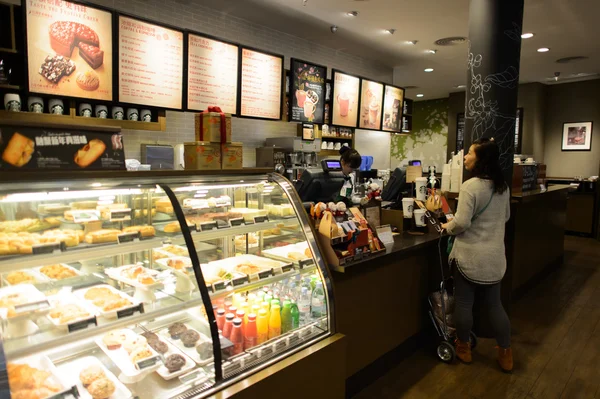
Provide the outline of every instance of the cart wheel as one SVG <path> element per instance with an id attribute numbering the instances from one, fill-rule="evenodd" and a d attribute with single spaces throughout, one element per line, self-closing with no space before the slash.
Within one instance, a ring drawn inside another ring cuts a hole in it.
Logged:
<path id="1" fill-rule="evenodd" d="M 453 345 L 445 341 L 439 344 L 437 348 L 437 354 L 440 360 L 446 363 L 451 363 L 454 361 L 455 357 L 455 349 Z"/>
<path id="2" fill-rule="evenodd" d="M 478 338 L 475 333 L 471 331 L 470 333 L 470 337 L 471 349 L 475 349 L 477 346 L 478 342 Z"/>

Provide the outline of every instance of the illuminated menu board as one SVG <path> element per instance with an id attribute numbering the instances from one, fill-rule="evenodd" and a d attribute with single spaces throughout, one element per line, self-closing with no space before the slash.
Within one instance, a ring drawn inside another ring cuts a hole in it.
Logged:
<path id="1" fill-rule="evenodd" d="M 333 99 L 332 124 L 338 126 L 353 127 L 357 127 L 359 93 L 360 87 L 360 78 L 345 74 L 335 70 L 333 72 L 333 84 L 334 82 Z"/>
<path id="2" fill-rule="evenodd" d="M 283 57 L 272 55 L 250 49 L 242 48 L 241 75 L 240 104 L 240 115 L 243 116 L 279 120 L 281 117 L 282 86 L 283 76 Z"/>
<path id="3" fill-rule="evenodd" d="M 224 113 L 237 114 L 238 64 L 238 58 L 239 50 L 238 46 L 189 33 L 188 40 L 188 109 L 200 111 L 206 110 L 210 106 L 219 106 Z"/>
<path id="4" fill-rule="evenodd" d="M 291 59 L 292 81 L 290 105 L 291 110 L 290 117 L 291 121 L 320 123 L 324 123 L 324 110 L 326 86 L 327 68 L 325 67 L 295 59 Z"/>
<path id="5" fill-rule="evenodd" d="M 382 108 L 384 96 L 384 85 L 380 83 L 364 79 L 362 80 L 361 97 L 361 104 L 359 124 L 359 128 L 379 130 L 381 126 L 381 122 Z"/>
<path id="6" fill-rule="evenodd" d="M 113 100 L 113 87 L 112 14 L 89 6 L 65 1 L 26 0 L 27 37 L 27 53 L 29 92 L 109 101 Z"/>
<path id="7" fill-rule="evenodd" d="M 119 16 L 119 101 L 129 103 L 173 109 L 182 109 L 183 58 L 183 32 L 123 16 Z"/>
<path id="8" fill-rule="evenodd" d="M 393 86 L 385 85 L 385 90 L 383 106 L 383 117 L 382 130 L 392 132 L 402 132 L 402 114 L 404 98 L 404 89 L 395 87 Z"/>

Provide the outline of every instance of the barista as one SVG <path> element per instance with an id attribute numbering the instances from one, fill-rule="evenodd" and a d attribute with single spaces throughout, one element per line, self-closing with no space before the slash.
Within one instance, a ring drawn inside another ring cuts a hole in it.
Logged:
<path id="1" fill-rule="evenodd" d="M 360 167 L 362 160 L 359 152 L 347 146 L 342 146 L 339 151 L 341 156 L 340 161 L 345 182 L 344 183 L 340 191 L 333 200 L 336 202 L 342 201 L 348 206 L 352 206 L 352 202 L 351 198 L 354 190 L 354 185 L 356 178 L 354 171 Z"/>

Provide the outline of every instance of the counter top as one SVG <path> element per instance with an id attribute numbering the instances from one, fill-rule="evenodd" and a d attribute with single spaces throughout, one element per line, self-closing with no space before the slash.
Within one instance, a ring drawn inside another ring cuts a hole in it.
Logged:
<path id="1" fill-rule="evenodd" d="M 548 187 L 545 191 L 539 190 L 535 190 L 519 193 L 513 194 L 511 198 L 522 201 L 528 201 L 532 200 L 537 197 L 543 196 L 554 192 L 566 190 L 573 190 L 577 188 L 575 188 L 569 185 L 553 185 Z"/>

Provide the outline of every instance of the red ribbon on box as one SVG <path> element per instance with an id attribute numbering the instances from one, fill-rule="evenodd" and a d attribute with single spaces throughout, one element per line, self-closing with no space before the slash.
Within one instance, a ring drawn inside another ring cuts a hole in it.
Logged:
<path id="1" fill-rule="evenodd" d="M 218 106 L 209 106 L 203 113 L 215 112 L 220 114 L 221 123 L 220 130 L 221 139 L 221 143 L 227 143 L 226 126 L 226 116 Z M 207 139 L 204 134 L 203 118 L 200 116 L 200 128 L 203 135 L 203 140 Z"/>

